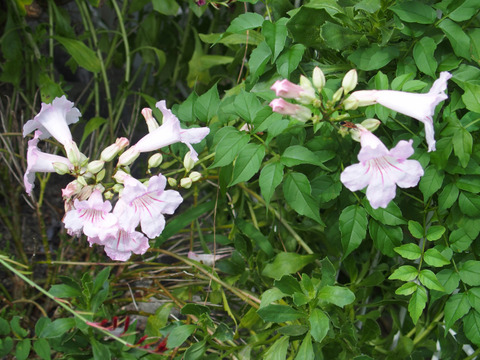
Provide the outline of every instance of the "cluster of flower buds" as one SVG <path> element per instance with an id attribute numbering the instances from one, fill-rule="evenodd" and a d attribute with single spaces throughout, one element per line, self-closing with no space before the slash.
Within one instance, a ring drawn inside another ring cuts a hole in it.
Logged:
<path id="1" fill-rule="evenodd" d="M 103 246 L 106 253 L 112 260 L 127 261 L 132 253 L 139 254 L 145 253 L 149 247 L 149 239 L 153 239 L 161 234 L 165 226 L 164 214 L 173 214 L 183 200 L 178 191 L 165 189 L 168 180 L 161 174 L 151 176 L 143 182 L 129 175 L 129 167 L 141 153 L 155 151 L 178 142 L 185 143 L 190 150 L 187 155 L 190 171 L 198 159 L 198 155 L 191 145 L 201 141 L 210 133 L 208 128 L 181 129 L 179 119 L 167 108 L 164 101 L 159 101 L 156 105 L 163 115 L 163 122 L 160 126 L 153 116 L 151 109 L 143 109 L 142 112 L 150 132 L 125 151 L 130 142 L 125 138 L 120 138 L 101 152 L 100 159 L 91 161 L 79 151 L 68 126 L 78 121 L 81 115 L 79 110 L 64 97 L 54 99 L 51 104 L 43 104 L 40 113 L 24 125 L 24 136 L 35 130 L 35 136 L 28 142 L 27 159 L 27 170 L 24 177 L 24 182 L 27 193 L 32 194 L 36 172 L 54 172 L 73 175 L 76 179 L 69 183 L 62 191 L 66 213 L 63 219 L 64 225 L 70 235 L 86 235 L 90 246 L 97 244 Z M 37 147 L 39 140 L 52 137 L 64 146 L 67 157 L 42 152 Z M 105 164 L 114 160 L 120 154 L 112 179 L 116 184 L 106 187 L 101 183 L 106 175 Z M 150 157 L 148 164 L 149 169 L 158 167 L 164 158 L 159 152 Z M 190 172 L 190 181 L 198 181 L 202 175 L 196 172 Z M 117 199 L 115 205 L 110 201 L 115 198 Z"/>
<path id="2" fill-rule="evenodd" d="M 325 114 L 331 115 L 343 107 L 345 111 L 354 110 L 360 107 L 376 104 L 380 104 L 394 111 L 411 117 L 422 122 L 425 127 L 425 135 L 428 146 L 428 151 L 435 151 L 433 116 L 437 105 L 448 97 L 445 92 L 448 80 L 453 76 L 447 72 L 442 72 L 428 93 L 420 94 L 389 90 L 362 90 L 349 93 L 357 87 L 358 77 L 356 70 L 352 69 L 343 77 L 341 87 L 333 93 L 332 97 L 323 104 L 321 96 L 316 99 L 314 86 L 320 94 L 325 84 L 325 76 L 318 67 L 313 70 L 312 83 L 306 77 L 301 76 L 299 86 L 286 80 L 276 81 L 271 88 L 280 98 L 275 99 L 269 104 L 275 112 L 290 116 L 295 119 L 304 122 L 312 119 L 315 123 L 315 116 L 312 116 L 312 107 L 321 109 Z M 380 121 L 373 119 L 367 119 L 357 125 L 350 122 L 343 122 L 344 127 L 340 128 L 340 133 L 343 137 L 349 132 L 353 139 L 361 143 L 361 149 L 358 155 L 360 163 L 346 167 L 341 176 L 341 181 L 351 192 L 367 188 L 366 196 L 373 208 L 386 207 L 395 196 L 396 186 L 407 188 L 416 186 L 424 172 L 419 162 L 415 160 L 407 160 L 414 152 L 412 145 L 413 141 L 400 141 L 395 147 L 390 150 L 372 133 L 379 127 Z M 349 117 L 348 112 L 334 118 L 330 116 L 329 121 L 340 121 Z M 294 100 L 301 104 L 295 104 L 285 101 L 284 98 Z"/>

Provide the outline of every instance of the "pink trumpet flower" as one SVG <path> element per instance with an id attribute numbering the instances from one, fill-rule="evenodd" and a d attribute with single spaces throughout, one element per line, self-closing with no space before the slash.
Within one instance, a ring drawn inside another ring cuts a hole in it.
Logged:
<path id="1" fill-rule="evenodd" d="M 305 122 L 311 118 L 312 114 L 311 110 L 304 106 L 290 103 L 281 98 L 276 98 L 270 102 L 269 106 L 271 107 L 274 112 L 285 115 L 288 115 L 302 122 Z"/>
<path id="2" fill-rule="evenodd" d="M 27 169 L 24 178 L 24 183 L 27 194 L 31 195 L 31 192 L 34 187 L 35 173 L 38 172 L 55 172 L 57 171 L 55 167 L 65 167 L 69 169 L 73 169 L 73 166 L 67 158 L 52 154 L 45 153 L 39 150 L 37 145 L 42 134 L 38 129 L 35 133 L 34 138 L 28 141 L 27 160 Z"/>
<path id="3" fill-rule="evenodd" d="M 374 135 L 364 128 L 359 126 L 361 147 L 358 157 L 360 163 L 349 166 L 345 168 L 341 175 L 340 180 L 349 190 L 354 191 L 360 190 L 367 187 L 366 196 L 372 208 L 376 209 L 380 207 L 386 208 L 391 200 L 396 196 L 396 186 L 403 188 L 407 188 L 416 186 L 424 172 L 419 162 L 415 160 L 407 160 L 413 153 L 412 140 L 408 141 L 401 140 L 395 147 L 390 150 Z"/>
<path id="4" fill-rule="evenodd" d="M 435 151 L 435 145 L 433 119 L 434 112 L 437 105 L 448 97 L 445 93 L 447 86 L 447 82 L 452 76 L 449 72 L 443 71 L 440 76 L 433 84 L 429 92 L 421 94 L 389 90 L 363 90 L 354 92 L 345 100 L 344 104 L 346 109 L 354 109 L 360 106 L 365 106 L 378 103 L 392 110 L 411 117 L 424 123 L 426 140 L 428 145 L 428 151 Z"/>

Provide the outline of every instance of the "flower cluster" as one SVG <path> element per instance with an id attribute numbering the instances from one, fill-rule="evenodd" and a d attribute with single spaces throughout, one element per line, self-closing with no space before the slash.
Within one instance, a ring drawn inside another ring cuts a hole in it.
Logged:
<path id="1" fill-rule="evenodd" d="M 273 100 L 270 105 L 275 112 L 287 115 L 304 123 L 310 119 L 314 122 L 320 119 L 333 122 L 348 118 L 349 113 L 338 116 L 338 109 L 353 110 L 363 106 L 379 104 L 397 112 L 411 117 L 422 122 L 425 127 L 425 136 L 429 151 L 435 151 L 433 116 L 437 105 L 448 97 L 445 93 L 447 82 L 452 76 L 449 72 L 442 72 L 428 93 L 420 94 L 389 90 L 364 90 L 356 91 L 347 96 L 357 85 L 358 78 L 355 70 L 349 71 L 342 80 L 342 86 L 333 94 L 332 98 L 324 103 L 322 99 L 322 90 L 325 85 L 325 76 L 318 67 L 314 69 L 311 83 L 306 77 L 301 76 L 299 85 L 291 83 L 287 80 L 276 81 L 271 88 L 280 97 Z M 351 191 L 355 191 L 367 188 L 366 196 L 373 208 L 387 207 L 390 201 L 395 197 L 396 187 L 407 188 L 416 186 L 424 172 L 419 162 L 415 160 L 407 160 L 414 152 L 412 145 L 413 141 L 400 141 L 395 147 L 390 150 L 372 133 L 380 124 L 379 120 L 367 119 L 360 125 L 350 124 L 350 132 L 353 138 L 361 143 L 361 149 L 358 155 L 359 163 L 345 168 L 340 177 L 341 182 Z M 292 99 L 300 104 L 293 104 L 283 99 Z M 317 99 L 314 86 L 320 95 Z"/>
<path id="2" fill-rule="evenodd" d="M 149 240 L 159 236 L 165 227 L 165 214 L 173 214 L 183 200 L 179 192 L 174 190 L 166 190 L 167 178 L 161 174 L 151 176 L 143 182 L 130 175 L 128 166 L 143 152 L 150 152 L 178 142 L 186 144 L 190 150 L 186 157 L 190 171 L 198 159 L 198 155 L 191 145 L 201 141 L 210 133 L 208 128 L 181 129 L 179 119 L 167 108 L 164 101 L 159 101 L 156 105 L 163 115 L 163 122 L 161 127 L 153 117 L 151 109 L 143 109 L 142 113 L 146 120 L 150 132 L 127 150 L 123 150 L 130 144 L 126 138 L 118 138 L 115 143 L 105 148 L 101 153 L 100 159 L 91 161 L 81 153 L 73 139 L 68 125 L 77 122 L 81 115 L 78 109 L 64 97 L 54 99 L 51 104 L 43 104 L 40 113 L 24 125 L 24 136 L 35 131 L 33 139 L 28 142 L 27 161 L 27 170 L 24 177 L 26 192 L 30 195 L 34 187 L 35 172 L 54 172 L 73 175 L 76 179 L 68 184 L 62 191 L 66 212 L 63 221 L 68 233 L 73 236 L 86 235 L 90 246 L 97 244 L 103 246 L 106 253 L 112 260 L 127 261 L 132 254 L 144 254 L 149 247 Z M 64 146 L 67 157 L 42 152 L 37 147 L 39 140 L 52 137 Z M 116 183 L 106 188 L 101 182 L 106 174 L 105 163 L 114 160 L 121 152 L 112 180 Z M 149 160 L 149 169 L 160 165 L 162 158 L 161 153 L 155 153 Z M 193 180 L 198 181 L 202 175 L 193 171 L 188 178 L 190 187 Z M 112 199 L 117 199 L 113 205 Z"/>

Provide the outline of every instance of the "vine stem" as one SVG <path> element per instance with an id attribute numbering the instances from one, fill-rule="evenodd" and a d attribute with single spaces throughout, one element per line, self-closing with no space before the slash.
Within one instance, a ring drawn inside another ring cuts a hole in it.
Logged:
<path id="1" fill-rule="evenodd" d="M 9 270 L 28 284 L 33 287 L 56 303 L 77 318 L 86 324 L 90 321 L 84 317 L 68 306 L 64 303 L 60 301 L 54 296 L 31 280 L 9 264 L 8 265 L 9 257 L 0 254 L 0 264 Z M 102 333 L 126 346 L 133 347 L 135 346 L 109 332 L 105 330 L 98 328 L 94 328 Z"/>

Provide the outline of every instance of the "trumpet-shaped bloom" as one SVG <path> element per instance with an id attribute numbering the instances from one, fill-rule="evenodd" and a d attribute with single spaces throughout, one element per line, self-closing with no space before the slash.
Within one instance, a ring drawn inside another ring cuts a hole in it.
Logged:
<path id="1" fill-rule="evenodd" d="M 428 151 L 435 151 L 435 145 L 433 119 L 434 112 L 437 105 L 448 97 L 445 93 L 447 86 L 447 81 L 453 76 L 448 72 L 442 72 L 439 78 L 434 83 L 428 93 L 421 94 L 389 90 L 363 90 L 352 93 L 345 103 L 346 108 L 355 108 L 358 106 L 365 106 L 378 103 L 390 109 L 411 117 L 424 123 L 426 140 L 428 145 Z"/>
<path id="2" fill-rule="evenodd" d="M 124 181 L 125 186 L 121 197 L 115 207 L 115 213 L 118 214 L 119 221 L 125 229 L 130 229 L 132 232 L 140 222 L 142 232 L 146 234 L 149 238 L 153 238 L 161 234 L 165 225 L 165 219 L 163 214 L 173 214 L 176 209 L 183 200 L 181 196 L 177 191 L 171 190 L 164 190 L 166 185 L 166 178 L 162 175 L 150 177 L 147 185 L 143 184 L 133 177 L 127 177 Z"/>
<path id="3" fill-rule="evenodd" d="M 37 130 L 33 139 L 28 141 L 27 160 L 27 169 L 24 175 L 24 183 L 27 194 L 31 195 L 31 192 L 34 187 L 35 173 L 38 172 L 55 172 L 56 170 L 54 164 L 62 164 L 71 169 L 73 166 L 67 158 L 60 156 L 43 152 L 38 149 L 37 145 L 42 135 L 41 131 Z"/>
<path id="4" fill-rule="evenodd" d="M 126 152 L 120 156 L 119 162 L 120 166 L 132 157 L 132 153 L 139 153 L 153 151 L 173 144 L 179 142 L 186 144 L 190 150 L 190 156 L 195 162 L 198 161 L 198 154 L 193 148 L 191 144 L 196 144 L 203 140 L 208 134 L 210 130 L 206 127 L 186 129 L 182 129 L 180 126 L 180 122 L 176 116 L 170 110 L 166 108 L 166 104 L 164 100 L 157 102 L 156 107 L 163 113 L 163 122 L 161 126 L 146 135 Z"/>
<path id="5" fill-rule="evenodd" d="M 112 207 L 111 203 L 108 201 L 103 201 L 102 193 L 98 190 L 95 190 L 90 196 L 88 200 L 82 201 L 76 199 L 74 202 L 74 208 L 67 212 L 63 220 L 65 227 L 71 235 L 80 235 L 82 232 L 89 237 L 96 237 L 100 235 L 101 231 L 115 224 L 116 222 L 116 217 L 111 213 Z"/>
<path id="6" fill-rule="evenodd" d="M 281 98 L 276 98 L 270 102 L 269 106 L 271 107 L 273 111 L 284 115 L 288 115 L 300 121 L 305 122 L 311 118 L 312 114 L 311 110 L 304 106 L 290 103 Z"/>
<path id="7" fill-rule="evenodd" d="M 276 95 L 283 98 L 294 99 L 302 103 L 306 104 L 310 104 L 315 98 L 315 91 L 308 79 L 304 78 L 303 82 L 305 86 L 298 85 L 293 83 L 286 79 L 281 80 L 276 82 L 272 85 L 270 89 L 275 91 Z"/>
<path id="8" fill-rule="evenodd" d="M 73 141 L 69 126 L 69 125 L 78 121 L 81 114 L 79 110 L 73 106 L 73 102 L 68 101 L 65 96 L 59 98 L 55 98 L 51 104 L 42 103 L 41 111 L 32 119 L 26 122 L 23 129 L 23 137 L 35 130 L 40 130 L 42 133 L 40 139 L 48 138 L 52 136 L 66 148 L 67 154 Z"/>
<path id="9" fill-rule="evenodd" d="M 419 162 L 415 160 L 407 160 L 413 153 L 412 140 L 408 141 L 401 140 L 395 147 L 389 150 L 386 147 L 375 135 L 363 128 L 360 128 L 361 149 L 358 155 L 360 163 L 349 166 L 342 172 L 340 179 L 343 184 L 351 191 L 356 191 L 367 187 L 366 195 L 373 209 L 380 207 L 385 208 L 395 196 L 396 190 L 396 186 L 403 188 L 407 188 L 416 186 L 424 172 Z"/>

